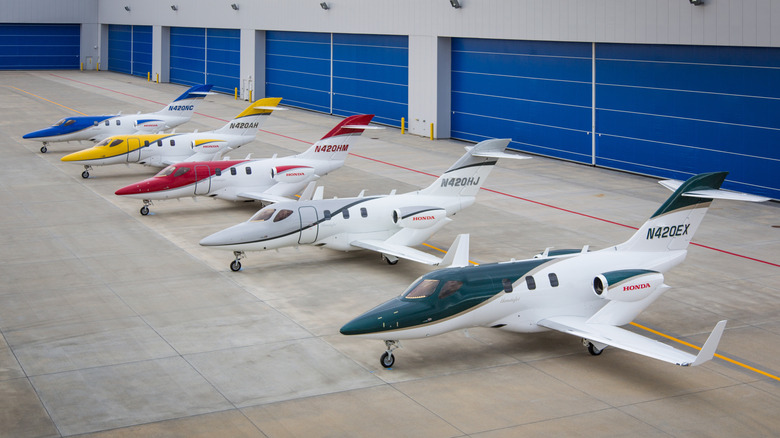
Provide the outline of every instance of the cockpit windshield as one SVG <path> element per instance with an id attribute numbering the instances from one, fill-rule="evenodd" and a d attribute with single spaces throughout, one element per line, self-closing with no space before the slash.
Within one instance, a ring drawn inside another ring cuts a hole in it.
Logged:
<path id="1" fill-rule="evenodd" d="M 75 120 L 73 119 L 63 118 L 54 124 L 53 126 L 69 126 L 75 123 Z"/>
<path id="2" fill-rule="evenodd" d="M 439 284 L 439 280 L 425 279 L 426 280 L 419 281 L 415 283 L 407 289 L 404 293 L 401 298 L 410 299 L 418 299 L 425 298 L 433 294 Z"/>
<path id="3" fill-rule="evenodd" d="M 170 175 L 176 170 L 175 166 L 171 165 L 165 168 L 156 174 L 155 177 L 165 177 Z"/>
<path id="4" fill-rule="evenodd" d="M 250 218 L 250 221 L 265 221 L 269 219 L 273 214 L 276 210 L 273 208 L 265 208 L 257 212 L 254 216 Z"/>
<path id="5" fill-rule="evenodd" d="M 113 139 L 109 137 L 96 144 L 95 147 L 113 147 L 118 145 L 122 143 L 124 141 L 120 139 Z"/>

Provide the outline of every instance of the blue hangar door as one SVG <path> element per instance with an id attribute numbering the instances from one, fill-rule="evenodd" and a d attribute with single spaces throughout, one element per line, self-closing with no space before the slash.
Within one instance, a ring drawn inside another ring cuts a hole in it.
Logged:
<path id="1" fill-rule="evenodd" d="M 76 24 L 0 24 L 0 70 L 70 69 L 80 69 L 80 25 Z"/>
<path id="2" fill-rule="evenodd" d="M 188 85 L 195 85 L 207 83 L 214 85 L 213 90 L 230 94 L 234 93 L 236 88 L 240 86 L 240 29 L 212 29 L 171 27 L 170 32 L 170 82 Z"/>
<path id="3" fill-rule="evenodd" d="M 108 69 L 112 71 L 145 77 L 152 71 L 152 26 L 109 25 L 108 46 Z"/>
<path id="4" fill-rule="evenodd" d="M 693 174 L 712 171 L 730 171 L 724 187 L 780 199 L 780 66 L 780 48 L 766 48 L 598 44 L 596 48 L 596 120 L 597 132 L 596 165 L 683 180 Z"/>
<path id="5" fill-rule="evenodd" d="M 451 71 L 451 137 L 476 142 L 489 138 L 511 138 L 510 148 L 591 164 L 592 148 L 592 45 L 587 43 L 542 42 L 452 38 Z"/>
<path id="6" fill-rule="evenodd" d="M 365 113 L 376 114 L 374 120 L 380 123 L 398 125 L 407 112 L 408 100 L 408 38 L 404 36 L 309 33 L 267 31 L 266 36 L 266 95 L 282 97 L 285 104 L 327 113 L 346 116 Z"/>

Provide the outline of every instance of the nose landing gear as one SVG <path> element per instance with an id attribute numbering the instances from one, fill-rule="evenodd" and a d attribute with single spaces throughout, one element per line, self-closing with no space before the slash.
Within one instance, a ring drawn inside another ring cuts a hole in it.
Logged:
<path id="1" fill-rule="evenodd" d="M 152 204 L 151 200 L 143 200 L 144 204 L 141 208 L 140 210 L 140 214 L 145 216 L 149 214 L 150 211 L 148 207 L 152 205 Z"/>
<path id="2" fill-rule="evenodd" d="M 40 149 L 40 152 L 43 153 L 47 153 L 47 150 L 48 142 L 43 142 L 43 144 Z"/>
<path id="3" fill-rule="evenodd" d="M 395 358 L 392 352 L 396 349 L 400 347 L 400 341 L 392 340 L 384 340 L 387 349 L 386 352 L 381 355 L 380 360 L 381 365 L 385 368 L 390 368 L 394 365 Z"/>
<path id="4" fill-rule="evenodd" d="M 235 260 L 234 261 L 230 263 L 230 267 L 231 271 L 236 272 L 240 270 L 241 266 L 240 259 L 245 257 L 245 253 L 242 251 L 234 251 Z"/>
<path id="5" fill-rule="evenodd" d="M 82 178 L 86 179 L 89 178 L 89 171 L 93 169 L 92 168 L 90 165 L 84 165 L 84 169 L 86 169 L 81 173 Z"/>

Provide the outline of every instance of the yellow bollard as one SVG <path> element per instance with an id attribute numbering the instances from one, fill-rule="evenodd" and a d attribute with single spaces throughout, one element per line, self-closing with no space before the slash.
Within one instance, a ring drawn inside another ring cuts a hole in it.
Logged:
<path id="1" fill-rule="evenodd" d="M 99 67 L 99 63 L 97 63 L 96 66 L 96 71 L 100 71 Z"/>
<path id="2" fill-rule="evenodd" d="M 150 72 L 147 72 L 147 80 L 149 83 L 151 79 Z"/>
<path id="3" fill-rule="evenodd" d="M 404 134 L 405 132 L 405 119 L 403 116 L 401 119 L 401 134 Z"/>
<path id="4" fill-rule="evenodd" d="M 83 61 L 80 65 L 80 71 L 83 71 Z"/>
<path id="5" fill-rule="evenodd" d="M 431 123 L 430 126 L 430 139 L 433 140 L 434 140 L 434 123 Z"/>
<path id="6" fill-rule="evenodd" d="M 250 102 L 254 101 L 252 99 L 252 94 L 253 90 L 249 90 L 249 100 Z"/>
<path id="7" fill-rule="evenodd" d="M 238 89 L 236 86 L 234 93 L 234 100 L 237 100 L 238 98 Z"/>

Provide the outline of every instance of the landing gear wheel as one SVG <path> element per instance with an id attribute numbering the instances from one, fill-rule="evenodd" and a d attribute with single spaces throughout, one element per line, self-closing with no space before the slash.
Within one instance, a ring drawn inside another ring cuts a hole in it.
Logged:
<path id="1" fill-rule="evenodd" d="M 86 169 L 85 171 L 83 171 L 81 175 L 83 179 L 88 179 L 90 174 L 89 173 Z"/>
<path id="2" fill-rule="evenodd" d="M 43 153 L 47 153 L 47 146 L 45 144 L 40 148 L 40 152 Z"/>
<path id="3" fill-rule="evenodd" d="M 380 358 L 380 362 L 383 367 L 386 368 L 391 368 L 393 365 L 395 360 L 394 355 L 390 352 L 384 352 Z"/>
<path id="4" fill-rule="evenodd" d="M 149 214 L 149 209 L 145 204 L 142 208 L 141 206 L 140 213 L 141 215 L 145 216 Z"/>
<path id="5" fill-rule="evenodd" d="M 241 268 L 241 264 L 239 260 L 234 260 L 234 261 L 230 263 L 230 269 L 234 272 L 236 272 L 240 270 Z"/>
<path id="6" fill-rule="evenodd" d="M 600 355 L 603 351 L 603 349 L 599 349 L 590 342 L 589 341 L 587 346 L 588 350 L 588 351 L 591 355 L 596 356 Z"/>

